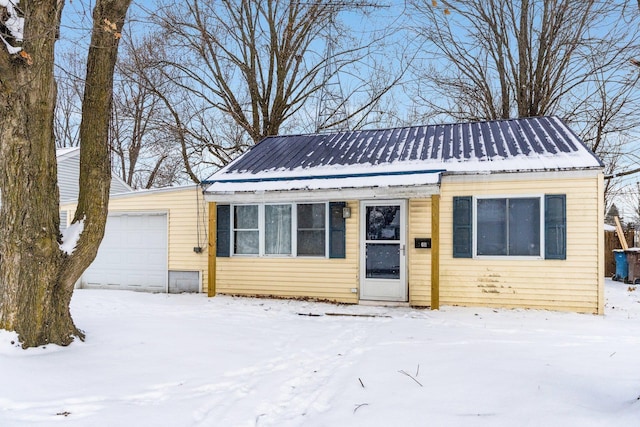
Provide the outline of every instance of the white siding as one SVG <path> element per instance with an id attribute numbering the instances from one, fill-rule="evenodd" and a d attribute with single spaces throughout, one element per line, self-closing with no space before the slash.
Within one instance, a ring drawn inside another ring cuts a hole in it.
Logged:
<path id="1" fill-rule="evenodd" d="M 76 202 L 79 192 L 80 154 L 80 149 L 68 153 L 58 158 L 58 184 L 60 195 L 60 199 L 61 203 L 72 202 Z M 133 191 L 130 187 L 115 175 L 112 175 L 110 190 L 110 195 Z"/>
<path id="2" fill-rule="evenodd" d="M 80 164 L 79 153 L 79 149 L 76 156 L 66 157 L 58 162 L 58 185 L 60 193 L 60 198 L 61 202 L 72 201 L 76 201 L 79 193 L 79 186 L 78 182 L 79 178 L 79 168 Z"/>

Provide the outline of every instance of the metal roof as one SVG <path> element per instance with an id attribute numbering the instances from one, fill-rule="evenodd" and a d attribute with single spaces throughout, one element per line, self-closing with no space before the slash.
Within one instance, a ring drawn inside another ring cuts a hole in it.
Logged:
<path id="1" fill-rule="evenodd" d="M 380 130 L 363 130 L 334 133 L 267 137 L 227 168 L 225 173 L 242 172 L 254 173 L 271 170 L 292 170 L 296 168 L 310 169 L 321 166 L 338 165 L 342 166 L 367 164 L 374 165 L 397 162 L 427 160 L 446 162 L 454 160 L 461 161 L 472 159 L 487 160 L 498 157 L 505 158 L 528 157 L 531 153 L 549 155 L 578 152 L 586 148 L 565 124 L 558 119 L 550 117 L 529 118 L 495 121 L 419 126 Z"/>
<path id="2" fill-rule="evenodd" d="M 554 116 L 465 123 L 417 126 L 391 129 L 349 131 L 327 134 L 292 135 L 267 137 L 244 154 L 216 173 L 204 183 L 217 184 L 208 191 L 225 191 L 225 184 L 233 184 L 246 183 L 250 184 L 279 181 L 345 179 L 350 177 L 383 176 L 398 174 L 432 174 L 436 172 L 455 172 L 472 173 L 476 172 L 568 170 L 603 167 L 602 163 L 562 121 Z M 288 189 L 285 184 L 269 184 L 268 189 Z"/>

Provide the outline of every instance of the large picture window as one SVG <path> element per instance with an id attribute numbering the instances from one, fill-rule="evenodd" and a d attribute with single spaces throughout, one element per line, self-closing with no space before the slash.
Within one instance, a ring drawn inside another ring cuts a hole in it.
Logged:
<path id="1" fill-rule="evenodd" d="M 287 256 L 345 258 L 345 221 L 341 214 L 346 202 L 323 203 L 292 203 L 236 205 L 217 205 L 216 256 L 223 257 L 232 255 L 247 256 Z"/>
<path id="2" fill-rule="evenodd" d="M 478 199 L 477 204 L 477 255 L 528 256 L 540 256 L 540 198 L 502 198 L 500 199 Z"/>
<path id="3" fill-rule="evenodd" d="M 489 256 L 520 257 L 532 257 L 550 259 L 566 259 L 566 195 L 546 195 L 538 197 L 512 197 L 474 198 L 470 196 L 454 197 L 453 202 L 453 257 L 458 258 L 465 258 Z"/>

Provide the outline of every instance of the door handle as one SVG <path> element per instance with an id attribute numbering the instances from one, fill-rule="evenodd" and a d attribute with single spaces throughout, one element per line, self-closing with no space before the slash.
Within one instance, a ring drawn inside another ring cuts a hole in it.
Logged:
<path id="1" fill-rule="evenodd" d="M 402 244 L 401 246 L 400 244 L 400 250 L 402 255 L 405 256 L 406 254 L 406 245 Z"/>

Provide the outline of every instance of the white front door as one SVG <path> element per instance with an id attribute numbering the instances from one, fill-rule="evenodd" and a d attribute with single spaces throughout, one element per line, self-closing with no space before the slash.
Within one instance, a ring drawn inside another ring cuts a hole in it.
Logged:
<path id="1" fill-rule="evenodd" d="M 364 300 L 396 301 L 403 302 L 408 301 L 408 292 L 406 278 L 406 200 L 394 200 L 392 201 L 372 201 L 362 202 L 361 210 L 362 214 L 361 223 L 361 257 L 361 275 L 360 298 Z"/>

